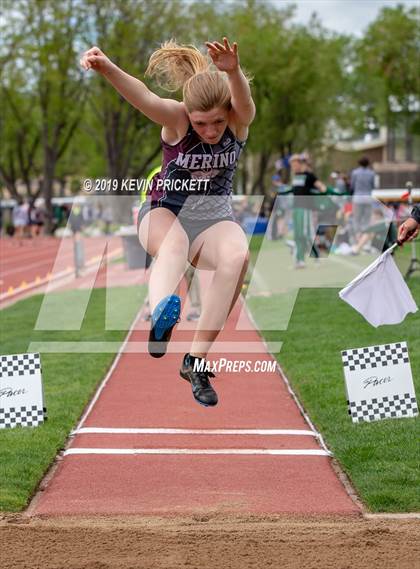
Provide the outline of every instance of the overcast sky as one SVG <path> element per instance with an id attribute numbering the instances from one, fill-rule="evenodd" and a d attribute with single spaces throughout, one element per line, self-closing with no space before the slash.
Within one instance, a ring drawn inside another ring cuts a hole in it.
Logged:
<path id="1" fill-rule="evenodd" d="M 371 21 L 375 19 L 377 15 L 384 6 L 395 6 L 399 4 L 403 4 L 409 7 L 420 5 L 420 0 L 402 0 L 398 1 L 394 0 L 295 0 L 294 2 L 289 0 L 275 0 L 275 3 L 281 6 L 293 3 L 297 5 L 295 20 L 301 23 L 307 23 L 312 13 L 317 12 L 324 26 L 329 29 L 343 33 L 350 33 L 356 35 L 360 35 Z"/>

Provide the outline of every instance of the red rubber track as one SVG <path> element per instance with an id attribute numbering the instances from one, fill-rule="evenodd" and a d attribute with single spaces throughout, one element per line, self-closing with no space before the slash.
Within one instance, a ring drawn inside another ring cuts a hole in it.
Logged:
<path id="1" fill-rule="evenodd" d="M 82 449 L 166 449 L 167 454 L 65 454 L 44 490 L 38 494 L 31 506 L 30 513 L 55 515 L 92 514 L 188 515 L 199 512 L 216 512 L 252 514 L 294 513 L 315 514 L 360 514 L 360 510 L 350 497 L 332 467 L 330 457 L 309 455 L 234 454 L 233 450 L 322 450 L 317 437 L 302 435 L 207 434 L 75 434 L 69 447 L 70 453 Z M 219 373 L 213 384 L 219 395 L 219 405 L 213 408 L 203 408 L 193 400 L 190 384 L 179 377 L 179 368 L 183 353 L 168 353 L 164 358 L 154 359 L 145 353 L 127 353 L 123 352 L 93 407 L 80 427 L 100 428 L 215 429 L 289 429 L 310 430 L 278 371 L 270 373 Z M 211 360 L 219 356 L 231 359 L 271 359 L 255 329 L 245 330 L 235 330 L 235 323 L 242 307 L 242 301 L 238 301 L 217 341 L 260 342 L 261 353 L 211 354 Z M 173 449 L 205 450 L 209 452 L 224 449 L 229 454 L 173 454 Z M 175 329 L 171 342 L 191 340 L 192 331 Z M 128 341 L 146 342 L 148 331 L 133 329 Z"/>
<path id="2" fill-rule="evenodd" d="M 73 269 L 74 265 L 73 241 L 71 238 L 59 239 L 51 237 L 42 237 L 33 239 L 24 239 L 20 242 L 10 238 L 0 238 L 0 293 L 6 293 L 11 286 L 14 290 L 21 286 L 22 282 L 29 284 L 37 279 L 44 279 L 49 272 L 54 274 L 67 269 Z M 104 237 L 83 238 L 85 258 L 86 263 L 96 256 L 103 254 L 106 241 Z M 109 237 L 108 253 L 121 247 L 121 240 L 116 237 Z"/>

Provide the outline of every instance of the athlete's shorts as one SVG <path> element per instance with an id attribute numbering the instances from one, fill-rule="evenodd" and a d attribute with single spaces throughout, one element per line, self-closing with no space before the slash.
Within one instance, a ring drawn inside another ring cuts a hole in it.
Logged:
<path id="1" fill-rule="evenodd" d="M 221 221 L 231 221 L 238 223 L 233 216 L 226 216 L 215 219 L 203 220 L 192 220 L 183 218 L 179 216 L 180 208 L 167 204 L 163 204 L 157 207 L 164 207 L 174 213 L 187 235 L 190 245 L 200 233 L 212 226 Z M 137 232 L 141 222 L 147 213 L 156 207 L 151 205 L 150 201 L 148 201 L 143 203 L 138 213 L 137 226 Z"/>

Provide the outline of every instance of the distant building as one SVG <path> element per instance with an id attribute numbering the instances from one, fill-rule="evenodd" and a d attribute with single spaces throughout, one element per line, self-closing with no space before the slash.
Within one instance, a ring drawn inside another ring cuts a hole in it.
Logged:
<path id="1" fill-rule="evenodd" d="M 330 153 L 329 158 L 335 169 L 347 172 L 356 167 L 358 159 L 363 155 L 369 158 L 375 171 L 379 176 L 379 184 L 381 188 L 403 188 L 407 181 L 411 181 L 415 187 L 420 187 L 420 136 L 409 134 L 402 128 L 392 130 L 382 127 L 378 132 L 366 135 L 363 139 L 340 141 L 336 143 Z"/>

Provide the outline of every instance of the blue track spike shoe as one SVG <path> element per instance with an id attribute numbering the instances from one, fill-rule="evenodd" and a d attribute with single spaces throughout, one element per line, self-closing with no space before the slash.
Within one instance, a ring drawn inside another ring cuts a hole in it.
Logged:
<path id="1" fill-rule="evenodd" d="M 195 371 L 194 366 L 194 360 L 199 360 L 202 358 L 196 358 L 189 354 L 185 354 L 180 372 L 181 377 L 191 383 L 193 396 L 197 402 L 206 407 L 211 406 L 215 406 L 218 402 L 218 398 L 217 394 L 210 383 L 209 378 L 214 378 L 215 376 L 212 372 L 203 370 L 204 371 Z"/>
<path id="2" fill-rule="evenodd" d="M 151 328 L 149 336 L 148 350 L 152 357 L 159 358 L 166 354 L 167 346 L 171 336 L 173 328 L 178 321 L 181 310 L 181 301 L 178 295 L 169 295 L 161 300 L 154 310 L 151 319 Z"/>

